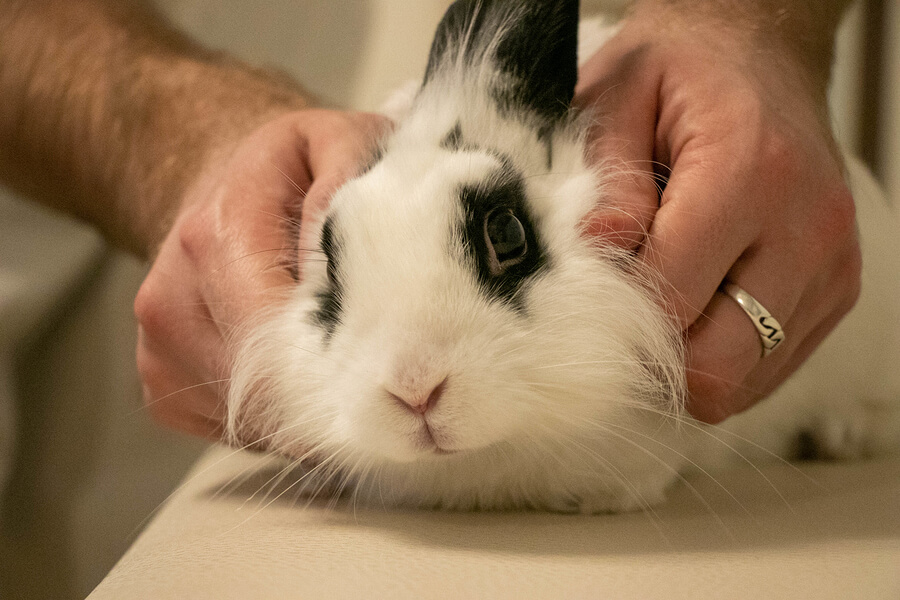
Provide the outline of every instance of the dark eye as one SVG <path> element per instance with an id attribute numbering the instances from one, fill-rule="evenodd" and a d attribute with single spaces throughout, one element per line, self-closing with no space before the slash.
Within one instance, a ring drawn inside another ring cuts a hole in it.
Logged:
<path id="1" fill-rule="evenodd" d="M 509 267 L 520 263 L 527 253 L 528 247 L 525 229 L 522 223 L 510 209 L 497 209 L 487 214 L 485 221 L 485 237 L 488 248 L 491 252 L 490 268 L 495 275 Z"/>

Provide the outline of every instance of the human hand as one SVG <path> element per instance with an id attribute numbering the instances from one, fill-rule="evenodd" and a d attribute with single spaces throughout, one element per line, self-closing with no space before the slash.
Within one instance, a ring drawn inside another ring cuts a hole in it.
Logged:
<path id="1" fill-rule="evenodd" d="M 209 439 L 221 439 L 226 416 L 224 398 L 234 347 L 243 326 L 268 307 L 282 299 L 303 271 L 298 259 L 306 226 L 326 205 L 333 190 L 353 174 L 387 121 L 378 115 L 320 110 L 304 110 L 284 114 L 259 128 L 232 147 L 213 156 L 181 202 L 177 216 L 136 299 L 135 310 L 139 325 L 137 361 L 144 387 L 144 399 L 151 414 L 161 424 Z"/>
<path id="2" fill-rule="evenodd" d="M 608 207 L 591 217 L 586 230 L 637 251 L 642 263 L 662 276 L 666 308 L 679 320 L 687 340 L 688 411 L 699 420 L 715 423 L 750 406 L 776 388 L 805 360 L 855 302 L 859 292 L 861 264 L 852 199 L 844 181 L 842 164 L 828 125 L 823 76 L 776 28 L 704 12 L 688 15 L 653 1 L 639 5 L 618 34 L 582 67 L 575 101 L 581 106 L 594 106 L 598 117 L 590 152 L 619 172 L 607 190 Z M 725 278 L 752 294 L 781 323 L 787 338 L 772 355 L 762 359 L 759 334 L 737 303 L 718 289 Z M 660 197 L 652 170 L 670 177 Z"/>

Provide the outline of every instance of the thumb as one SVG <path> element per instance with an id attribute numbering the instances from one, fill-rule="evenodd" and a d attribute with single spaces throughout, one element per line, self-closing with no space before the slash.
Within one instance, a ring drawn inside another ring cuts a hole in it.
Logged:
<path id="1" fill-rule="evenodd" d="M 308 154 L 306 158 L 312 185 L 304 203 L 304 211 L 314 215 L 325 209 L 332 193 L 345 182 L 358 173 L 365 160 L 371 157 L 379 139 L 391 128 L 391 122 L 383 116 L 371 113 L 337 112 L 320 110 L 310 111 L 313 115 L 311 126 L 304 132 Z"/>
<path id="2" fill-rule="evenodd" d="M 386 117 L 370 113 L 338 113 L 331 111 L 317 111 L 313 126 L 306 131 L 307 167 L 311 177 L 311 182 L 303 202 L 300 217 L 301 224 L 298 240 L 298 274 L 302 279 L 302 266 L 317 244 L 318 228 L 311 224 L 321 222 L 335 191 L 348 180 L 358 174 L 366 160 L 372 160 L 377 143 L 391 128 L 392 124 Z"/>

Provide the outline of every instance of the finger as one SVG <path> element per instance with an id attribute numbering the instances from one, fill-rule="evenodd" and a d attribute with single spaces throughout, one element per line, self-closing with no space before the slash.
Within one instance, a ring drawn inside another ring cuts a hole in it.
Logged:
<path id="1" fill-rule="evenodd" d="M 143 384 L 143 396 L 146 409 L 156 422 L 164 426 L 209 439 L 216 440 L 221 438 L 223 432 L 224 412 L 218 401 L 219 381 L 198 381 L 195 375 L 185 373 L 180 368 L 181 362 L 159 354 L 154 351 L 154 344 L 151 343 L 140 329 L 137 350 L 137 361 Z"/>
<path id="2" fill-rule="evenodd" d="M 694 322 L 688 331 L 688 354 L 686 362 L 686 378 L 689 394 L 687 409 L 696 419 L 714 424 L 731 414 L 730 406 L 737 393 L 747 394 L 753 392 L 743 388 L 745 377 L 758 362 L 761 356 L 761 348 L 757 330 L 732 298 L 723 293 L 715 293 L 703 315 Z"/>
<path id="3" fill-rule="evenodd" d="M 231 162 L 242 177 L 228 181 L 229 198 L 222 201 L 222 228 L 230 241 L 229 256 L 235 261 L 228 278 L 240 279 L 245 290 L 243 305 L 234 312 L 246 314 L 256 307 L 270 304 L 273 300 L 270 291 L 293 283 L 290 270 L 283 267 L 295 261 L 297 233 L 302 221 L 323 210 L 335 189 L 359 170 L 360 164 L 371 152 L 376 140 L 388 125 L 387 119 L 373 115 L 327 111 L 307 111 L 301 115 L 292 117 L 286 122 L 277 121 L 257 132 L 245 146 L 246 152 L 236 155 Z"/>
<path id="4" fill-rule="evenodd" d="M 729 416 L 743 412 L 771 393 L 798 369 L 837 325 L 846 312 L 847 306 L 837 306 L 829 314 L 812 313 L 803 320 L 810 324 L 815 323 L 810 331 L 809 325 L 793 321 L 784 329 L 789 332 L 777 353 L 759 361 L 740 383 L 734 386 L 734 393 L 722 395 L 721 390 L 710 393 L 701 381 L 706 373 L 706 379 L 711 379 L 712 375 L 706 372 L 700 374 L 692 369 L 688 374 L 689 386 L 693 389 L 686 408 L 697 419 L 709 423 L 719 423 Z M 801 330 L 808 333 L 800 335 Z"/>
<path id="5" fill-rule="evenodd" d="M 738 264 L 729 276 L 731 280 L 742 281 L 742 289 L 761 289 L 751 295 L 778 320 L 785 334 L 785 339 L 771 354 L 763 358 L 760 336 L 751 319 L 733 298 L 724 293 L 716 293 L 706 311 L 689 329 L 688 386 L 691 394 L 688 409 L 698 419 L 709 422 L 718 422 L 730 415 L 744 410 L 769 393 L 802 363 L 852 305 L 847 294 L 830 293 L 833 281 L 842 281 L 840 276 L 846 266 L 839 266 L 837 271 L 820 274 L 805 286 L 801 296 L 792 285 L 791 272 L 787 270 L 777 271 L 770 263 L 767 269 L 756 260 L 755 264 Z"/>
<path id="6" fill-rule="evenodd" d="M 302 277 L 303 261 L 311 258 L 309 253 L 315 249 L 318 227 L 335 191 L 348 180 L 357 175 L 365 162 L 373 159 L 378 141 L 392 128 L 392 123 L 382 116 L 365 113 L 344 113 L 337 116 L 338 122 L 318 129 L 311 134 L 310 145 L 309 168 L 313 178 L 302 208 L 302 227 L 299 235 L 298 276 Z"/>
<path id="7" fill-rule="evenodd" d="M 141 287 L 135 300 L 135 313 L 138 319 L 137 364 L 144 388 L 144 398 L 148 412 L 160 424 L 191 434 L 217 440 L 222 434 L 222 416 L 218 400 L 221 387 L 216 380 L 223 368 L 221 356 L 222 338 L 196 286 L 197 274 L 181 252 L 180 246 L 171 235 L 162 246 L 153 267 Z"/>
<path id="8" fill-rule="evenodd" d="M 716 422 L 746 408 L 771 391 L 803 362 L 821 340 L 853 306 L 859 293 L 859 277 L 861 262 L 858 245 L 852 237 L 833 249 L 831 261 L 824 266 L 804 258 L 796 249 L 801 243 L 786 232 L 773 232 L 752 247 L 729 271 L 728 278 L 749 293 L 779 321 L 785 333 L 785 340 L 776 351 L 761 361 L 759 335 L 735 300 L 723 294 L 716 294 L 705 312 L 688 331 L 691 352 L 688 377 L 691 394 L 690 412 L 702 420 Z"/>
<path id="9" fill-rule="evenodd" d="M 762 368 L 773 374 L 814 326 L 816 318 L 824 318 L 831 307 L 809 306 L 799 320 L 793 318 L 803 291 L 809 284 L 807 276 L 774 244 L 766 244 L 760 250 L 751 249 L 732 268 L 726 277 L 754 298 L 778 323 L 787 336 L 776 350 L 764 359 L 760 334 L 755 325 L 755 318 L 747 313 L 734 298 L 720 289 L 715 293 L 702 314 L 688 329 L 688 385 L 691 396 L 690 411 L 701 420 L 717 422 L 759 398 L 763 392 L 753 386 L 748 376 Z"/>
<path id="10" fill-rule="evenodd" d="M 761 388 L 764 393 L 768 394 L 795 372 L 812 354 L 839 323 L 846 314 L 846 306 L 838 306 L 824 319 L 819 321 L 815 327 L 802 341 L 790 356 L 788 360 L 783 361 L 778 367 L 777 372 L 774 377 L 765 371 L 758 376 L 761 380 L 766 382 L 766 387 Z M 838 360 L 831 364 L 838 364 Z"/>
<path id="11" fill-rule="evenodd" d="M 747 377 L 750 387 L 767 395 L 797 370 L 854 305 L 859 293 L 860 258 L 858 248 L 851 243 L 843 253 L 838 254 L 836 263 L 833 268 L 815 278 L 805 291 L 792 317 L 784 326 L 790 337 L 786 339 L 786 352 L 779 351 L 758 364 Z M 735 412 L 742 410 L 748 405 L 735 405 Z M 836 365 L 843 357 L 835 356 L 831 362 Z M 831 351 L 823 348 L 823 352 Z"/>
<path id="12" fill-rule="evenodd" d="M 596 121 L 589 134 L 588 161 L 599 162 L 603 181 L 602 199 L 585 221 L 583 228 L 587 236 L 603 238 L 617 245 L 634 250 L 643 242 L 658 205 L 659 188 L 654 169 L 654 149 L 659 81 L 655 71 L 644 66 L 645 54 L 642 48 L 623 53 L 613 43 L 600 51 L 580 69 L 575 104 L 592 111 Z"/>
<path id="13" fill-rule="evenodd" d="M 222 368 L 220 352 L 221 340 L 219 329 L 195 285 L 197 275 L 180 254 L 178 244 L 168 242 L 161 247 L 160 254 L 138 292 L 135 301 L 134 309 L 144 340 L 164 340 L 166 347 L 177 349 L 180 358 L 187 364 L 193 365 L 193 375 L 199 379 L 214 377 Z"/>
<path id="14" fill-rule="evenodd" d="M 150 373 L 150 377 L 142 379 L 145 385 L 149 385 L 157 397 L 177 390 L 203 388 L 222 398 L 228 380 L 227 375 L 205 370 L 198 357 L 182 346 L 174 346 L 169 338 L 161 338 L 150 336 L 143 327 L 139 327 L 139 350 L 151 363 L 147 368 L 148 373 L 155 366 L 164 368 L 157 372 Z M 203 407 L 197 407 L 194 412 L 213 418 L 220 410 L 218 405 L 211 404 Z"/>
<path id="15" fill-rule="evenodd" d="M 662 203 L 651 226 L 648 240 L 639 252 L 639 256 L 648 266 L 648 272 L 658 274 L 667 309 L 680 321 L 684 329 L 690 326 L 707 306 L 726 275 L 758 236 L 758 217 L 752 204 L 734 197 L 736 174 L 733 178 L 721 167 L 699 159 L 685 158 L 675 165 L 673 176 L 663 194 Z"/>
<path id="16" fill-rule="evenodd" d="M 314 111 L 310 117 L 315 122 L 315 127 L 297 133 L 307 136 L 308 144 L 306 159 L 312 181 L 320 192 L 313 200 L 325 198 L 344 182 L 358 173 L 362 164 L 373 157 L 378 143 L 393 126 L 389 120 L 382 116 L 369 113 L 336 113 L 328 111 Z"/>
<path id="17" fill-rule="evenodd" d="M 259 164 L 232 162 L 240 181 L 226 180 L 210 192 L 221 196 L 184 215 L 173 230 L 179 239 L 178 250 L 184 255 L 180 260 L 195 267 L 194 274 L 185 274 L 183 281 L 195 282 L 198 292 L 197 299 L 208 312 L 208 318 L 222 335 L 230 335 L 237 326 L 245 323 L 246 317 L 281 299 L 284 292 L 293 282 L 288 266 L 291 253 L 291 239 L 300 225 L 290 216 L 292 206 L 303 200 L 295 186 L 297 180 L 308 187 L 308 182 L 302 180 L 303 169 L 290 171 L 290 181 L 280 171 L 287 173 L 272 161 L 259 159 Z M 235 161 L 240 161 L 245 157 L 237 156 Z"/>

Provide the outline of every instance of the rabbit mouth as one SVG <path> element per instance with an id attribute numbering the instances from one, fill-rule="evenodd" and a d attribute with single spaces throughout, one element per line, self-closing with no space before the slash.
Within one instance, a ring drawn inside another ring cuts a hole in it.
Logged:
<path id="1" fill-rule="evenodd" d="M 433 455 L 449 455 L 458 453 L 460 450 L 447 447 L 448 443 L 444 436 L 438 431 L 423 417 L 422 420 L 422 426 L 417 435 L 416 444 L 418 449 Z"/>

